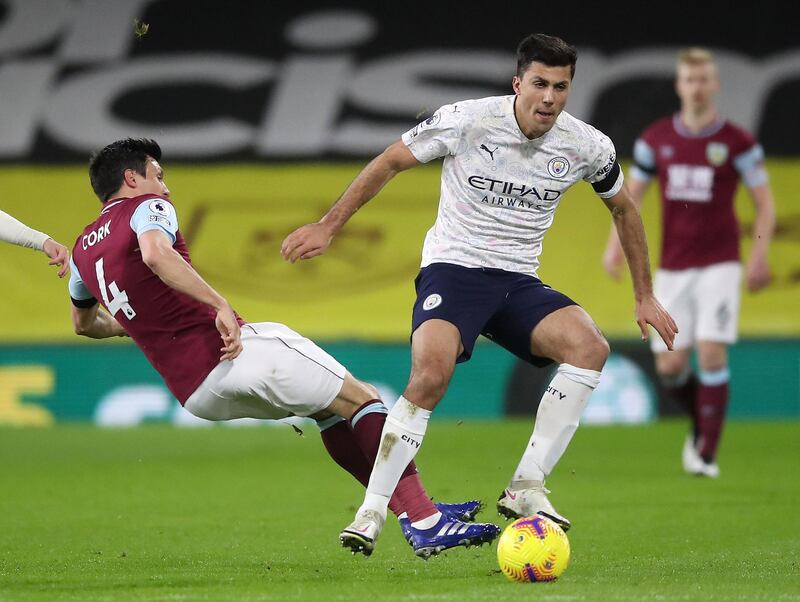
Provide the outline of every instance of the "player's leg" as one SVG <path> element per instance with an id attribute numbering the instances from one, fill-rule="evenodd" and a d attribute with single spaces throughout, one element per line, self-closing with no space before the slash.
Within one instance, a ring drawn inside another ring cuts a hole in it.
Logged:
<path id="1" fill-rule="evenodd" d="M 494 527 L 478 523 L 468 524 L 464 522 L 473 520 L 483 505 L 476 499 L 454 504 L 433 503 L 425 490 L 413 459 L 403 472 L 388 504 L 389 508 L 397 515 L 405 538 L 418 556 L 425 557 L 468 541 L 477 543 L 494 537 L 486 538 L 486 534 Z M 355 412 L 349 421 L 342 421 L 335 427 L 339 432 L 335 434 L 336 442 L 332 445 L 326 431 L 323 435 L 327 447 L 335 447 L 340 465 L 350 472 L 363 484 L 367 486 L 378 448 L 386 415 L 385 407 L 368 403 Z M 371 553 L 385 519 L 368 512 L 342 532 L 342 543 L 354 552 Z M 417 525 L 428 523 L 430 517 L 435 517 L 434 523 L 446 522 L 448 526 L 461 529 L 461 538 L 426 537 Z M 361 457 L 361 464 L 355 471 L 352 458 L 357 455 Z M 344 448 L 348 445 L 355 448 L 346 453 Z"/>
<path id="2" fill-rule="evenodd" d="M 388 416 L 382 434 L 379 452 L 370 478 L 364 503 L 357 513 L 355 520 L 341 532 L 341 543 L 355 552 L 371 554 L 384 520 L 387 496 L 394 490 L 394 495 L 399 495 L 409 480 L 404 471 L 398 484 L 397 477 L 405 465 L 413 466 L 413 458 L 421 445 L 431 411 L 442 397 L 452 374 L 460 346 L 460 337 L 451 324 L 438 320 L 424 322 L 414 333 L 412 343 L 412 372 L 409 385 Z M 408 522 L 401 522 L 407 539 L 417 555 L 426 558 L 443 550 L 464 545 L 482 544 L 494 540 L 499 534 L 499 529 L 492 524 L 462 522 L 479 509 L 473 504 L 466 511 L 470 513 L 465 516 L 465 505 L 446 506 L 440 513 L 438 506 L 433 512 L 419 504 L 406 506 L 409 515 Z M 430 410 L 416 404 L 416 399 L 425 404 Z M 400 405 L 402 412 L 395 412 Z"/>
<path id="3" fill-rule="evenodd" d="M 655 353 L 655 368 L 660 381 L 667 395 L 671 398 L 692 418 L 693 431 L 696 435 L 696 425 L 694 420 L 696 395 L 698 380 L 691 367 L 690 361 L 691 355 L 691 349 L 685 348 L 679 348 L 672 351 L 659 351 Z M 679 326 L 683 330 L 683 325 Z"/>
<path id="4" fill-rule="evenodd" d="M 512 486 L 519 486 L 527 480 L 542 480 L 551 472 L 569 444 L 578 426 L 580 418 L 594 389 L 599 383 L 600 373 L 608 357 L 609 345 L 586 311 L 576 305 L 557 310 L 543 319 L 533 331 L 531 351 L 533 355 L 552 359 L 560 366 L 541 400 L 537 414 L 534 431 L 525 455 L 512 480 Z"/>
<path id="5" fill-rule="evenodd" d="M 379 455 L 374 467 L 362 509 L 385 514 L 386 503 L 404 467 L 413 459 L 422 443 L 431 413 L 445 393 L 457 361 L 467 361 L 484 321 L 490 317 L 505 294 L 492 288 L 484 271 L 447 264 L 433 264 L 422 269 L 415 282 L 417 297 L 413 310 L 411 346 L 412 366 L 408 386 L 393 407 L 387 419 L 382 436 Z"/>
<path id="6" fill-rule="evenodd" d="M 659 337 L 660 345 L 655 347 L 662 350 L 655 353 L 655 361 L 656 371 L 665 393 L 686 411 L 690 418 L 691 428 L 684 441 L 681 454 L 682 467 L 688 474 L 699 474 L 703 472 L 704 468 L 703 462 L 697 450 L 697 443 L 699 435 L 698 422 L 698 415 L 696 405 L 699 381 L 690 365 L 691 349 L 676 349 L 668 352 Z M 682 334 L 685 325 L 680 325 Z"/>
<path id="7" fill-rule="evenodd" d="M 385 513 L 385 503 L 393 490 L 401 473 L 414 458 L 422 443 L 432 411 L 444 394 L 454 371 L 456 360 L 461 348 L 460 333 L 454 325 L 442 320 L 429 320 L 416 329 L 412 337 L 412 366 L 409 382 L 403 394 L 394 405 L 386 420 L 381 437 L 380 450 L 373 469 L 363 507 Z"/>
<path id="8" fill-rule="evenodd" d="M 717 452 L 724 424 L 729 397 L 729 373 L 727 357 L 727 346 L 723 343 L 700 340 L 697 345 L 699 373 L 696 414 L 698 436 L 695 447 L 703 463 L 697 474 L 714 478 L 719 476 L 719 468 L 716 462 Z"/>
<path id="9" fill-rule="evenodd" d="M 294 415 L 311 417 L 318 421 L 325 446 L 334 461 L 366 485 L 377 450 L 387 411 L 379 399 L 375 388 L 352 377 L 341 364 L 309 340 L 281 324 L 257 323 L 243 327 L 243 352 L 236 359 L 219 365 L 186 403 L 186 408 L 196 415 L 212 421 L 246 417 L 276 419 Z M 421 483 L 415 466 L 412 461 L 404 470 L 391 504 L 395 513 L 415 518 L 425 518 L 438 512 Z M 478 501 L 459 504 L 443 504 L 449 516 L 471 519 L 481 506 Z"/>
<path id="10" fill-rule="evenodd" d="M 377 390 L 347 374 L 341 390 L 336 398 L 326 410 L 348 418 L 349 434 L 341 428 L 328 435 L 323 434 L 327 446 L 339 448 L 353 442 L 357 445 L 366 466 L 366 471 L 360 465 L 357 475 L 351 472 L 361 482 L 367 486 L 377 455 L 388 412 L 385 406 L 378 397 Z M 413 459 L 404 468 L 394 489 L 388 504 L 395 514 L 404 514 L 412 521 L 424 520 L 438 512 L 423 486 Z"/>
<path id="11" fill-rule="evenodd" d="M 599 382 L 600 373 L 610 351 L 607 342 L 585 310 L 574 304 L 558 309 L 541 320 L 531 334 L 531 355 L 550 358 L 560 365 L 540 402 L 532 435 L 508 486 L 498 505 L 500 511 L 511 517 L 539 512 L 553 519 L 566 529 L 571 526 L 569 521 L 554 509 L 547 498 L 544 482 L 567 448 L 578 426 L 581 415 L 592 392 Z"/>
<path id="12" fill-rule="evenodd" d="M 325 447 L 336 462 L 358 479 L 367 482 L 386 410 L 379 399 L 375 388 L 352 377 L 341 364 L 314 343 L 283 325 L 272 323 L 247 324 L 242 330 L 243 350 L 239 357 L 216 367 L 185 404 L 186 409 L 197 416 L 210 420 L 228 420 L 238 418 L 278 419 L 293 415 L 314 417 L 318 422 Z M 412 464 L 407 473 L 415 475 L 414 483 L 402 489 L 410 501 L 422 500 L 432 507 L 430 500 L 416 477 L 416 469 Z M 353 429 L 352 421 L 346 423 L 341 419 L 351 419 L 359 410 L 370 415 L 361 429 Z M 399 514 L 404 511 L 402 504 L 396 500 L 393 505 Z M 369 431 L 378 431 L 371 438 Z"/>
<path id="13" fill-rule="evenodd" d="M 691 425 L 690 432 L 685 438 L 682 450 L 682 464 L 685 471 L 692 474 L 696 474 L 702 462 L 695 447 L 698 434 L 696 404 L 698 385 L 698 379 L 691 366 L 690 360 L 697 327 L 697 306 L 694 294 L 700 271 L 695 269 L 676 271 L 658 270 L 655 277 L 654 286 L 655 295 L 680 327 L 673 344 L 673 350 L 669 351 L 661 338 L 657 336 L 650 337 L 650 345 L 655 357 L 655 368 L 665 394 L 688 413 Z"/>
<path id="14" fill-rule="evenodd" d="M 454 369 L 461 345 L 460 333 L 455 326 L 442 320 L 429 320 L 416 329 L 412 337 L 412 371 L 408 386 L 387 417 L 381 434 L 379 451 L 375 460 L 364 500 L 352 524 L 343 530 L 341 537 L 343 545 L 366 554 L 370 554 L 385 519 L 388 501 L 421 445 L 432 410 L 444 394 Z M 415 527 L 432 527 L 442 518 L 437 512 L 414 523 Z M 368 541 L 358 534 L 366 530 L 373 534 Z"/>
<path id="15" fill-rule="evenodd" d="M 311 341 L 282 324 L 270 323 L 255 323 L 242 328 L 243 353 L 234 360 L 208 396 L 225 409 L 217 418 L 307 416 L 326 421 L 321 429 L 324 444 L 335 461 L 358 479 L 368 476 L 375 457 L 387 411 L 375 388 L 352 377 L 341 364 Z M 415 517 L 432 515 L 438 512 L 421 484 L 415 465 L 407 462 L 402 473 L 403 484 L 393 505 L 398 513 L 406 512 Z M 338 425 L 329 420 L 332 414 L 348 420 L 348 425 Z M 354 445 L 361 451 L 355 454 Z M 195 406 L 186 402 L 190 409 Z"/>
<path id="16" fill-rule="evenodd" d="M 738 335 L 738 318 L 740 302 L 741 265 L 737 262 L 728 262 L 703 268 L 700 272 L 695 290 L 695 303 L 698 308 L 696 333 L 700 382 L 697 395 L 697 411 L 698 433 L 697 450 L 702 459 L 704 469 L 697 474 L 714 477 L 719 476 L 719 468 L 716 462 L 718 445 L 723 427 L 729 395 L 729 373 L 727 357 L 727 346 L 736 342 Z"/>
<path id="17" fill-rule="evenodd" d="M 457 361 L 466 361 L 470 356 L 476 339 L 483 325 L 505 298 L 505 291 L 494 286 L 496 278 L 483 270 L 447 264 L 433 264 L 422 269 L 416 281 L 417 298 L 412 317 L 412 369 L 408 385 L 389 413 L 383 431 L 378 456 L 375 462 L 364 501 L 356 515 L 356 520 L 341 533 L 343 546 L 357 540 L 357 532 L 365 525 L 379 523 L 385 516 L 388 499 L 404 469 L 415 456 L 423 441 L 431 413 L 445 393 Z M 461 532 L 462 525 L 450 525 L 445 529 L 441 522 L 446 519 L 438 513 L 410 525 L 421 535 L 419 539 L 428 542 L 423 548 L 434 553 L 440 549 L 465 543 L 493 539 L 500 532 L 492 525 L 475 527 L 480 533 L 474 536 L 472 531 Z M 444 542 L 435 535 L 444 529 L 463 536 Z M 367 548 L 349 546 L 356 551 L 371 552 L 374 539 Z"/>
<path id="18" fill-rule="evenodd" d="M 370 460 L 363 452 L 354 434 L 350 422 L 337 415 L 323 412 L 313 417 L 317 422 L 322 440 L 327 452 L 334 461 L 366 488 L 368 484 L 374 459 Z M 411 534 L 410 527 L 411 521 L 426 517 L 436 511 L 430 511 L 430 500 L 413 461 L 409 466 L 410 470 L 408 475 L 402 476 L 387 506 L 398 518 L 405 537 L 409 539 Z M 436 502 L 434 507 L 452 520 L 473 521 L 482 508 L 482 503 L 475 499 L 457 503 Z"/>
<path id="19" fill-rule="evenodd" d="M 310 416 L 316 420 L 324 447 L 333 461 L 351 475 L 366 488 L 372 468 L 372 462 L 364 452 L 349 420 L 327 409 Z M 357 394 L 362 389 L 359 395 L 354 399 L 354 403 L 343 403 L 339 411 L 351 417 L 358 409 L 359 405 L 369 404 L 378 398 L 377 390 L 368 385 L 363 388 L 356 386 L 352 387 Z M 396 516 L 404 513 L 403 506 L 397 495 L 393 495 L 389 503 L 389 507 Z M 350 379 L 355 380 L 349 373 L 344 380 Z"/>
<path id="20" fill-rule="evenodd" d="M 586 312 L 565 295 L 545 285 L 535 278 L 520 275 L 502 307 L 490 320 L 484 332 L 486 336 L 527 362 L 540 367 L 556 361 L 559 365 L 558 370 L 540 402 L 532 435 L 507 487 L 498 500 L 498 511 L 507 517 L 526 516 L 539 512 L 553 518 L 566 529 L 571 523 L 554 510 L 547 497 L 543 482 L 567 447 L 578 425 L 581 414 L 592 391 L 599 381 L 599 375 L 608 355 L 608 344 Z"/>

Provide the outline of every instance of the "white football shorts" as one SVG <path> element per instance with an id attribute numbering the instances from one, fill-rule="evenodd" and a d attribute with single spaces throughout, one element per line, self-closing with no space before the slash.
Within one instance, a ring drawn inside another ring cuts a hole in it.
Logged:
<path id="1" fill-rule="evenodd" d="M 240 418 L 279 419 L 294 415 L 308 416 L 327 408 L 340 392 L 347 372 L 343 366 L 313 342 L 282 324 L 266 322 L 243 325 L 241 329 L 242 353 L 234 359 L 224 361 L 214 368 L 183 406 L 195 416 L 209 420 L 226 420 Z"/>
<path id="2" fill-rule="evenodd" d="M 697 341 L 705 341 L 729 344 L 735 343 L 738 337 L 738 323 L 741 293 L 740 288 L 742 273 L 741 263 L 736 262 L 725 262 L 705 267 L 674 271 L 658 270 L 655 278 L 654 289 L 656 297 L 675 320 L 679 329 L 674 342 L 674 349 L 687 349 L 693 347 Z M 666 346 L 656 332 L 651 332 L 651 349 L 657 353 L 667 351 Z"/>

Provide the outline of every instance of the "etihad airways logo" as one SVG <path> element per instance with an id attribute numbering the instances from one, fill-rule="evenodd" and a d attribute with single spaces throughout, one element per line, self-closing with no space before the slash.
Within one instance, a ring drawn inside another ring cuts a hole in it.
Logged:
<path id="1" fill-rule="evenodd" d="M 552 202 L 558 200 L 562 192 L 554 189 L 542 188 L 480 176 L 474 175 L 468 178 L 468 183 L 475 189 L 491 193 L 484 196 L 482 202 L 494 205 L 542 210 L 552 206 Z"/>

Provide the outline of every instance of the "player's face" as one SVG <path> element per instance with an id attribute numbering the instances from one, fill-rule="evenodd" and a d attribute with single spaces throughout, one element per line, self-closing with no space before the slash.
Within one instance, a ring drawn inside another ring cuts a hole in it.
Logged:
<path id="1" fill-rule="evenodd" d="M 525 134 L 539 136 L 550 130 L 566 104 L 571 85 L 571 66 L 550 66 L 533 61 L 521 77 L 515 76 L 512 83 L 513 88 L 517 96 L 515 107 L 515 112 Z"/>
<path id="2" fill-rule="evenodd" d="M 145 178 L 142 179 L 140 174 L 137 174 L 136 189 L 139 194 L 155 194 L 169 198 L 170 192 L 164 181 L 164 173 L 160 165 L 156 160 L 150 157 L 146 163 L 146 171 Z"/>
<path id="3" fill-rule="evenodd" d="M 677 70 L 676 91 L 681 101 L 682 109 L 699 110 L 707 108 L 713 103 L 715 97 L 719 90 L 719 82 L 715 65 L 710 62 L 696 64 L 679 64 Z"/>

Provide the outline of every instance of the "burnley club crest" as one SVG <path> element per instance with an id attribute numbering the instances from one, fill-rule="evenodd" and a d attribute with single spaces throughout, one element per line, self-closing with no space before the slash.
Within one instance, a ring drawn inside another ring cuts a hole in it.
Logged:
<path id="1" fill-rule="evenodd" d="M 714 166 L 718 167 L 725 163 L 728 157 L 729 151 L 727 144 L 716 142 L 710 142 L 706 148 L 706 156 L 708 161 Z"/>

